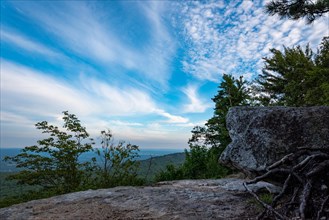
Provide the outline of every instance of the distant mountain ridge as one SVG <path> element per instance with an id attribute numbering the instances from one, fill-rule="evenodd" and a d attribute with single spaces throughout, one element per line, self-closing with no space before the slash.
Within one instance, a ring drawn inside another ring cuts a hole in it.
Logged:
<path id="1" fill-rule="evenodd" d="M 183 164 L 185 160 L 185 154 L 186 153 L 183 152 L 179 153 L 174 153 L 161 156 L 157 156 L 149 158 L 145 160 L 141 160 L 140 167 L 139 176 L 144 177 L 148 180 L 152 180 L 158 172 L 159 172 L 166 169 L 167 165 L 171 164 L 175 166 L 179 166 Z"/>
<path id="2" fill-rule="evenodd" d="M 19 171 L 14 163 L 10 162 L 3 161 L 3 159 L 7 156 L 14 156 L 20 153 L 21 148 L 0 148 L 0 172 L 15 172 Z M 142 149 L 138 152 L 140 157 L 136 159 L 141 161 L 146 160 L 150 158 L 154 158 L 159 157 L 166 155 L 178 153 L 184 154 L 182 149 Z M 96 157 L 97 159 L 98 155 L 94 152 L 88 152 L 83 154 L 82 154 L 80 158 L 81 161 L 86 161 L 91 160 L 92 157 Z M 142 164 L 146 163 L 150 163 L 148 162 L 143 162 Z"/>
<path id="3" fill-rule="evenodd" d="M 178 166 L 185 162 L 185 155 L 184 151 L 179 153 L 174 153 L 158 156 L 150 156 L 148 159 L 140 160 L 140 168 L 138 174 L 141 178 L 145 178 L 147 182 L 154 180 L 155 175 L 161 170 L 165 170 L 167 165 L 172 164 Z M 6 180 L 6 177 L 11 174 L 19 171 L 15 166 L 15 164 L 12 164 L 1 161 L 0 182 L 0 199 L 8 196 L 12 196 L 19 195 L 30 190 L 36 189 L 32 186 L 17 186 L 16 183 L 17 182 Z M 1 166 L 5 164 L 5 167 Z"/>

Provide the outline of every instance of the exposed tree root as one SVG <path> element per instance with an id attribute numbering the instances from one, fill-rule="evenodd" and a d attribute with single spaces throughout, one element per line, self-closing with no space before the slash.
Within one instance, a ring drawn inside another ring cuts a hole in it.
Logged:
<path id="1" fill-rule="evenodd" d="M 245 187 L 250 194 L 264 207 L 264 211 L 258 216 L 258 219 L 308 219 L 325 220 L 329 219 L 329 149 L 313 149 L 303 148 L 294 153 L 291 153 L 287 155 L 267 168 L 267 172 L 244 184 Z M 274 197 L 272 203 L 268 204 L 264 202 L 253 192 L 248 188 L 248 184 L 255 183 L 262 180 L 273 181 L 277 181 L 279 178 L 282 189 L 280 193 Z"/>

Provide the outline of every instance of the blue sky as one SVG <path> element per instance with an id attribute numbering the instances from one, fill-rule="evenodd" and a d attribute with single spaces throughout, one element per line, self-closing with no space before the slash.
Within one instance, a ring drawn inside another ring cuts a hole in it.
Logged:
<path id="1" fill-rule="evenodd" d="M 290 47 L 296 45 L 305 46 L 308 42 L 315 51 L 323 36 L 329 35 L 329 20 L 328 15 L 307 26 L 303 20 L 297 21 L 281 20 L 277 17 L 264 15 L 264 1 L 79 1 L 1 1 L 1 147 L 21 147 L 34 144 L 41 136 L 34 126 L 36 122 L 46 120 L 52 124 L 61 125 L 62 111 L 66 110 L 77 115 L 92 137 L 98 137 L 101 130 L 111 128 L 116 140 L 125 140 L 144 148 L 186 148 L 191 129 L 196 125 L 201 125 L 212 116 L 214 105 L 210 99 L 216 94 L 223 73 L 242 76 L 250 80 L 259 74 L 263 65 L 262 57 L 268 56 L 270 48 L 282 49 L 283 45 Z"/>

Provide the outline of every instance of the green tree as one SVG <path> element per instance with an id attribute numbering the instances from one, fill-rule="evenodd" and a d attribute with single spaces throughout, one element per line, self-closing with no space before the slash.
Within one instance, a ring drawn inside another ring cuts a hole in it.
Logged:
<path id="1" fill-rule="evenodd" d="M 141 185 L 143 182 L 143 180 L 137 177 L 137 171 L 139 167 L 139 162 L 135 159 L 139 157 L 139 148 L 137 145 L 127 144 L 120 142 L 117 144 L 114 143 L 111 131 L 107 130 L 108 131 L 101 131 L 101 148 L 97 148 L 96 152 L 101 161 L 100 166 L 98 170 L 99 176 L 99 185 L 102 187 L 111 187 L 121 185 Z"/>
<path id="2" fill-rule="evenodd" d="M 215 104 L 214 113 L 213 117 L 208 120 L 204 126 L 197 126 L 193 128 L 192 133 L 192 137 L 190 138 L 188 143 L 191 145 L 204 145 L 210 147 L 215 147 L 219 148 L 223 150 L 231 141 L 228 132 L 226 128 L 226 116 L 228 111 L 230 107 L 236 106 L 251 105 L 251 100 L 247 86 L 247 82 L 243 80 L 243 76 L 237 79 L 231 75 L 223 74 L 223 81 L 220 83 L 218 93 L 212 99 Z"/>
<path id="3" fill-rule="evenodd" d="M 266 4 L 266 12 L 272 15 L 278 14 L 281 18 L 285 18 L 297 20 L 298 19 L 306 17 L 307 21 L 311 23 L 316 19 L 324 15 L 329 12 L 329 1 L 327 0 L 318 0 L 314 1 L 308 0 L 272 0 L 272 1 Z"/>
<path id="4" fill-rule="evenodd" d="M 268 58 L 264 58 L 265 64 L 262 74 L 260 74 L 256 81 L 257 86 L 254 88 L 260 93 L 259 99 L 263 105 L 274 105 L 297 106 L 329 105 L 329 64 L 329 38 L 325 37 L 322 42 L 317 54 L 314 54 L 312 50 L 307 46 L 304 52 L 300 46 L 289 48 L 284 48 L 283 52 L 275 49 L 271 49 L 272 56 Z"/>
<path id="5" fill-rule="evenodd" d="M 182 166 L 174 169 L 173 167 L 167 167 L 167 170 L 162 172 L 158 179 L 160 181 L 162 176 L 165 180 L 170 180 L 167 178 L 177 179 L 182 177 L 191 179 L 208 178 L 220 178 L 228 174 L 229 170 L 218 163 L 219 156 L 223 150 L 231 141 L 226 126 L 226 116 L 230 107 L 242 105 L 247 105 L 251 104 L 251 99 L 249 95 L 249 89 L 247 89 L 247 84 L 241 76 L 238 80 L 231 75 L 225 74 L 219 88 L 217 95 L 212 99 L 215 103 L 214 114 L 212 118 L 208 120 L 205 126 L 197 126 L 192 129 L 192 136 L 188 141 L 190 149 L 189 151 L 185 150 L 186 158 Z"/>
<path id="6" fill-rule="evenodd" d="M 167 165 L 166 169 L 161 171 L 155 175 L 155 180 L 156 182 L 163 181 L 168 181 L 175 180 L 184 179 L 186 178 L 183 172 L 183 170 L 182 166 L 179 166 L 177 167 L 172 164 L 168 164 L 170 165 Z"/>
<path id="7" fill-rule="evenodd" d="M 251 99 L 249 95 L 249 90 L 247 87 L 247 83 L 242 76 L 237 79 L 230 75 L 223 74 L 223 80 L 220 85 L 217 95 L 212 99 L 215 103 L 214 114 L 212 118 L 208 120 L 206 124 L 207 130 L 207 139 L 209 144 L 213 147 L 217 147 L 223 150 L 231 141 L 228 132 L 226 128 L 226 116 L 229 109 L 234 106 L 243 106 L 251 104 Z"/>
<path id="8" fill-rule="evenodd" d="M 321 44 L 318 52 L 314 60 L 314 68 L 307 72 L 307 80 L 306 85 L 307 89 L 305 93 L 305 105 L 329 105 L 329 37 L 324 37 Z"/>
<path id="9" fill-rule="evenodd" d="M 82 187 L 88 181 L 89 177 L 87 174 L 91 167 L 91 162 L 79 162 L 79 158 L 82 154 L 92 150 L 92 139 L 88 139 L 89 135 L 76 116 L 65 111 L 63 118 L 64 123 L 63 128 L 67 131 L 61 131 L 57 126 L 49 125 L 47 121 L 43 121 L 36 124 L 36 128 L 49 135 L 49 137 L 38 141 L 38 145 L 28 146 L 22 149 L 21 153 L 13 157 L 6 157 L 5 160 L 9 160 L 15 162 L 18 168 L 24 168 L 24 170 L 10 176 L 9 179 L 17 180 L 19 184 L 38 185 L 47 190 L 53 191 L 57 193 L 65 193 L 74 191 Z"/>
<path id="10" fill-rule="evenodd" d="M 185 161 L 183 165 L 183 171 L 185 178 L 193 179 L 208 178 L 206 177 L 207 169 L 207 165 L 208 159 L 207 154 L 208 150 L 206 146 L 195 145 L 191 145 L 190 147 L 190 151 L 185 150 L 186 158 L 185 156 Z"/>
<path id="11" fill-rule="evenodd" d="M 225 176 L 229 171 L 228 169 L 218 164 L 218 159 L 221 153 L 231 141 L 226 126 L 226 116 L 230 107 L 248 105 L 251 103 L 251 99 L 249 95 L 249 90 L 247 87 L 247 82 L 243 80 L 243 77 L 236 78 L 231 75 L 223 74 L 223 81 L 220 83 L 218 93 L 211 99 L 215 102 L 214 114 L 212 118 L 208 120 L 204 127 L 197 126 L 192 129 L 192 136 L 189 142 L 190 148 L 190 152 L 186 152 L 185 170 L 191 174 L 193 178 L 216 178 Z M 202 156 L 202 159 L 197 158 Z M 194 160 L 187 160 L 191 158 Z"/>

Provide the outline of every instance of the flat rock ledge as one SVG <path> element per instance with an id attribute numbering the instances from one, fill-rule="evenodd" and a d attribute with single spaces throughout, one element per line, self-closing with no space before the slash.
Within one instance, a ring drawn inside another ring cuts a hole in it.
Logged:
<path id="1" fill-rule="evenodd" d="M 23 220 L 31 219 L 40 220 L 52 219 L 56 220 L 85 219 L 187 219 L 254 219 L 259 210 L 252 201 L 251 196 L 247 193 L 242 184 L 246 180 L 238 179 L 218 179 L 216 180 L 185 180 L 165 182 L 161 182 L 153 186 L 141 187 L 119 187 L 107 189 L 91 190 L 67 194 L 39 200 L 36 200 L 0 209 L 0 219 L 4 220 L 8 219 Z M 254 191 L 264 190 L 265 189 L 271 192 L 278 192 L 279 188 L 265 182 L 261 182 L 248 186 Z"/>

